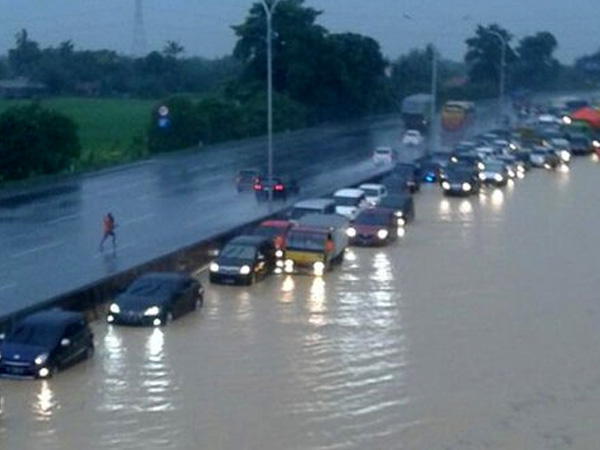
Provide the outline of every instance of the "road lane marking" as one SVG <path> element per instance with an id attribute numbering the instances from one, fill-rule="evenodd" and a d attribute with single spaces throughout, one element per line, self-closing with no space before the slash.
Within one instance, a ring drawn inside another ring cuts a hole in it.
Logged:
<path id="1" fill-rule="evenodd" d="M 15 282 L 11 282 L 4 285 L 0 285 L 0 292 L 6 290 L 13 288 L 17 285 L 16 284 Z"/>
<path id="2" fill-rule="evenodd" d="M 83 214 L 79 213 L 75 213 L 77 214 L 73 214 L 64 216 L 51 220 L 47 221 L 46 223 L 51 225 L 56 224 L 76 218 L 81 216 Z"/>
<path id="3" fill-rule="evenodd" d="M 53 249 L 58 247 L 62 245 L 65 241 L 55 241 L 25 250 L 20 252 L 14 253 L 11 255 L 13 258 L 17 258 L 27 256 L 31 254 L 46 250 Z"/>
<path id="4" fill-rule="evenodd" d="M 121 222 L 121 224 L 126 226 L 131 224 L 148 220 L 154 217 L 156 215 L 153 213 L 149 213 L 126 221 Z"/>

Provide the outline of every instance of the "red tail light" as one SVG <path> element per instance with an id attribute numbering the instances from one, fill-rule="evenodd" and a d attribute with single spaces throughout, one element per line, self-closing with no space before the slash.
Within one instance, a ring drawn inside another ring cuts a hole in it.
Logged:
<path id="1" fill-rule="evenodd" d="M 254 185 L 254 190 L 259 191 L 262 189 L 262 188 L 261 184 L 257 184 L 259 183 L 255 184 Z"/>
<path id="2" fill-rule="evenodd" d="M 274 190 L 277 191 L 282 191 L 284 190 L 284 186 L 281 184 L 277 184 L 274 186 Z"/>

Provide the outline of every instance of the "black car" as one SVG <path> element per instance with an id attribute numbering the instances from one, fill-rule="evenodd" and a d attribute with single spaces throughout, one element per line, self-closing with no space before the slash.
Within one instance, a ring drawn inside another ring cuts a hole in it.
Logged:
<path id="1" fill-rule="evenodd" d="M 35 313 L 26 317 L 16 325 L 8 335 L 4 337 L 0 343 L 0 375 L 8 377 L 21 378 L 46 378 L 67 367 L 79 361 L 92 357 L 94 350 L 93 334 L 83 314 L 59 309 L 53 309 Z"/>
<path id="2" fill-rule="evenodd" d="M 395 215 L 398 219 L 398 225 L 402 226 L 413 221 L 415 216 L 414 202 L 412 196 L 408 195 L 395 195 L 391 194 L 383 198 L 381 202 L 378 206 L 380 208 L 384 208 L 393 210 Z"/>
<path id="3" fill-rule="evenodd" d="M 269 181 L 269 177 L 264 177 L 255 184 L 254 188 L 256 199 L 260 202 L 269 200 L 269 194 L 271 191 L 273 200 L 287 201 L 288 196 L 297 195 L 299 192 L 299 187 L 296 180 L 289 177 L 273 176 Z"/>
<path id="4" fill-rule="evenodd" d="M 235 238 L 228 242 L 220 252 L 216 260 L 211 263 L 209 267 L 210 273 L 209 278 L 211 283 L 228 284 L 244 284 L 251 285 L 256 281 L 265 277 L 275 270 L 277 259 L 275 246 L 272 239 L 268 237 L 251 235 L 243 235 Z"/>
<path id="5" fill-rule="evenodd" d="M 258 183 L 260 183 L 261 178 L 261 170 L 254 168 L 247 168 L 239 170 L 235 178 L 236 190 L 239 192 L 246 191 L 250 191 L 254 190 L 254 186 Z"/>
<path id="6" fill-rule="evenodd" d="M 118 295 L 110 305 L 107 319 L 109 323 L 135 325 L 160 326 L 168 324 L 172 320 L 197 309 L 202 306 L 204 293 L 202 285 L 194 278 L 185 274 L 174 272 L 153 272 L 142 275 L 133 281 L 123 292 Z"/>
<path id="7" fill-rule="evenodd" d="M 480 155 L 473 151 L 473 152 L 454 153 L 450 156 L 449 161 L 447 168 L 451 168 L 453 165 L 470 166 L 474 170 L 478 172 L 484 169 L 484 162 Z"/>
<path id="8" fill-rule="evenodd" d="M 411 183 L 409 183 L 409 180 L 397 174 L 391 174 L 386 176 L 381 179 L 380 183 L 385 186 L 389 193 L 394 194 L 408 194 L 412 193 Z"/>
<path id="9" fill-rule="evenodd" d="M 535 146 L 532 150 L 530 156 L 530 162 L 533 167 L 542 167 L 546 169 L 553 170 L 558 168 L 562 163 L 560 157 L 555 153 L 553 149 L 542 146 Z"/>
<path id="10" fill-rule="evenodd" d="M 594 148 L 592 140 L 583 133 L 579 133 L 577 134 L 570 134 L 568 138 L 570 145 L 571 151 L 573 155 L 586 155 L 592 152 Z"/>
<path id="11" fill-rule="evenodd" d="M 445 195 L 457 195 L 468 196 L 479 192 L 481 185 L 477 172 L 470 167 L 460 166 L 456 166 L 445 171 L 445 179 L 440 183 Z"/>
<path id="12" fill-rule="evenodd" d="M 406 185 L 412 194 L 420 190 L 420 184 L 419 169 L 416 164 L 404 163 L 397 163 L 393 168 L 391 172 L 391 176 L 397 176 L 406 180 Z"/>
<path id="13" fill-rule="evenodd" d="M 432 183 L 438 181 L 440 172 L 448 163 L 448 158 L 449 154 L 441 152 L 437 152 L 421 157 L 415 160 L 415 164 L 417 165 L 419 172 L 419 177 L 423 182 Z"/>

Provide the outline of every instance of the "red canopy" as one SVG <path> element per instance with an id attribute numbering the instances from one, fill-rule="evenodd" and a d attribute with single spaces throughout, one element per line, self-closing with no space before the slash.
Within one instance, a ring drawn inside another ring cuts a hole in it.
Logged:
<path id="1" fill-rule="evenodd" d="M 587 122 L 591 126 L 595 128 L 600 128 L 600 113 L 598 110 L 588 107 L 584 107 L 579 109 L 570 115 L 571 119 L 579 120 Z"/>

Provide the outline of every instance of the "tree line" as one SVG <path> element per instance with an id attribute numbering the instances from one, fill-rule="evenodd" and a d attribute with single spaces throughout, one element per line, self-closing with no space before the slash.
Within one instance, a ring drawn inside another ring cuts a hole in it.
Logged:
<path id="1" fill-rule="evenodd" d="M 159 100 L 149 120 L 146 141 L 150 152 L 159 152 L 264 134 L 266 130 L 266 20 L 263 6 L 257 2 L 252 5 L 244 22 L 232 27 L 237 39 L 232 55 L 213 60 L 185 56 L 185 49 L 175 41 L 168 41 L 162 50 L 137 58 L 106 50 L 77 50 L 70 39 L 54 47 L 43 48 L 23 30 L 16 34 L 15 45 L 0 63 L 0 78 L 21 77 L 45 84 L 48 96 L 90 96 L 155 98 Z M 317 22 L 322 12 L 304 5 L 304 0 L 281 0 L 273 15 L 273 49 L 274 131 L 304 127 L 328 121 L 361 118 L 369 115 L 396 111 L 403 97 L 418 92 L 429 92 L 434 48 L 416 49 L 391 61 L 384 59 L 378 42 L 367 36 L 354 33 L 331 33 Z M 540 32 L 515 42 L 511 33 L 498 25 L 476 27 L 475 35 L 467 39 L 464 61 L 459 62 L 438 58 L 438 88 L 441 98 L 477 99 L 497 95 L 502 45 L 506 44 L 505 68 L 507 92 L 520 89 L 545 90 L 561 87 L 583 87 L 600 82 L 600 53 L 582 56 L 572 67 L 562 66 L 554 56 L 558 43 L 550 32 Z M 64 157 L 56 157 L 57 163 L 48 164 L 47 157 L 21 148 L 28 140 L 7 138 L 5 133 L 26 132 L 32 126 L 14 127 L 15 119 L 45 120 L 41 106 L 32 106 L 30 110 L 7 110 L 0 117 L 0 173 L 0 180 L 21 178 L 36 174 L 68 170 L 78 155 L 77 146 L 65 145 Z M 63 153 L 63 146 L 48 137 L 53 146 L 39 152 Z M 23 156 L 25 164 L 4 164 L 2 158 L 9 153 L 13 159 Z M 160 116 L 158 106 L 167 107 L 168 116 Z"/>

